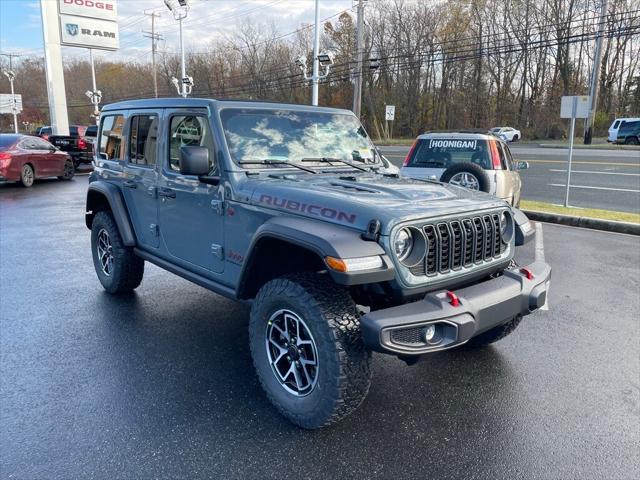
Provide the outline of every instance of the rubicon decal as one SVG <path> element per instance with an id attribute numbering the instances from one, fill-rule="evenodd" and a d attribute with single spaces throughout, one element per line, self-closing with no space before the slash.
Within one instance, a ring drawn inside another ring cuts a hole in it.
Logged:
<path id="1" fill-rule="evenodd" d="M 309 204 L 288 199 L 275 197 L 270 195 L 262 194 L 259 199 L 259 202 L 265 205 L 281 208 L 296 212 L 305 213 L 328 219 L 331 219 L 352 224 L 356 222 L 357 216 L 354 214 L 345 212 L 328 207 L 313 204 Z"/>

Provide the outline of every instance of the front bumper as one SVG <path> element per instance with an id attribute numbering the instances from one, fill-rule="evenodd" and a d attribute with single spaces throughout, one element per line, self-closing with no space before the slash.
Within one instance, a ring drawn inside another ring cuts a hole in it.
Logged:
<path id="1" fill-rule="evenodd" d="M 532 279 L 527 278 L 527 274 L 519 267 L 504 270 L 501 276 L 456 291 L 455 295 L 460 303 L 455 307 L 447 290 L 427 294 L 423 300 L 372 312 L 362 317 L 360 322 L 364 342 L 370 349 L 384 353 L 399 355 L 417 355 L 447 349 L 464 344 L 473 337 L 496 326 L 503 324 L 519 316 L 527 315 L 541 307 L 546 303 L 551 273 L 551 267 L 543 262 L 535 262 L 525 268 L 532 274 Z M 433 324 L 437 333 L 430 342 L 425 339 L 426 328 Z"/>

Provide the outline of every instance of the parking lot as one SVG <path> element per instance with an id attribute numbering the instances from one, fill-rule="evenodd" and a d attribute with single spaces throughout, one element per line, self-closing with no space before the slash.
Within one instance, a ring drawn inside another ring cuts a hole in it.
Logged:
<path id="1" fill-rule="evenodd" d="M 575 149 L 573 155 L 570 200 L 570 205 L 585 208 L 597 208 L 617 211 L 632 212 L 640 212 L 640 150 L 590 149 Z M 529 162 L 530 168 L 520 172 L 523 181 L 522 198 L 526 200 L 533 200 L 556 204 L 564 204 L 567 175 L 567 160 L 568 152 L 566 148 L 544 148 L 530 144 L 509 144 L 515 160 Z M 401 166 L 410 147 L 394 146 L 381 148 L 384 154 L 397 166 Z"/>
<path id="2" fill-rule="evenodd" d="M 375 354 L 372 389 L 360 410 L 339 424 L 313 433 L 296 428 L 279 416 L 266 399 L 253 372 L 247 337 L 248 307 L 230 301 L 148 264 L 142 285 L 133 295 L 117 297 L 104 293 L 94 273 L 90 251 L 90 236 L 83 219 L 87 176 L 80 175 L 70 182 L 42 181 L 30 189 L 0 184 L 0 445 L 2 478 L 318 478 L 595 478 L 628 479 L 640 477 L 640 357 L 639 292 L 640 238 L 544 224 L 545 255 L 553 270 L 549 310 L 526 318 L 516 333 L 486 350 L 455 350 L 434 354 L 411 368 L 395 358 Z M 532 258 L 532 245 L 520 257 Z"/>

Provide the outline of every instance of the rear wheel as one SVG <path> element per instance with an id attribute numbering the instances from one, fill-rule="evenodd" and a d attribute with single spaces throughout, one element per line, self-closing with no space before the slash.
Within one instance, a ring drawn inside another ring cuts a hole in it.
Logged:
<path id="1" fill-rule="evenodd" d="M 519 140 L 519 136 L 516 134 L 515 134 L 512 139 L 512 142 L 517 142 Z"/>
<path id="2" fill-rule="evenodd" d="M 35 174 L 33 168 L 30 164 L 26 164 L 22 166 L 21 172 L 20 183 L 25 187 L 30 187 L 33 185 L 35 178 Z"/>
<path id="3" fill-rule="evenodd" d="M 637 137 L 633 137 L 629 136 L 631 137 L 627 137 L 625 141 L 625 144 L 630 145 L 639 145 L 640 143 L 639 138 Z"/>
<path id="4" fill-rule="evenodd" d="M 261 288 L 252 305 L 249 330 L 251 353 L 258 378 L 271 403 L 289 420 L 302 428 L 313 429 L 334 423 L 354 411 L 363 401 L 369 389 L 371 373 L 371 354 L 362 343 L 356 306 L 346 290 L 337 286 L 327 277 L 317 274 L 299 274 L 270 281 Z"/>
<path id="5" fill-rule="evenodd" d="M 133 249 L 124 245 L 121 238 L 116 224 L 111 214 L 105 211 L 101 211 L 95 214 L 92 225 L 91 242 L 94 265 L 98 278 L 107 292 L 115 294 L 130 292 L 140 285 L 144 272 L 144 261 L 133 253 Z"/>
<path id="6" fill-rule="evenodd" d="M 453 165 L 444 171 L 440 180 L 443 182 L 475 190 L 483 191 L 488 193 L 490 189 L 490 183 L 488 175 L 486 173 L 480 166 L 470 162 L 461 162 Z"/>
<path id="7" fill-rule="evenodd" d="M 75 172 L 75 168 L 72 160 L 66 160 L 65 162 L 63 175 L 59 176 L 58 175 L 58 179 L 67 181 L 72 179 L 74 176 Z"/>

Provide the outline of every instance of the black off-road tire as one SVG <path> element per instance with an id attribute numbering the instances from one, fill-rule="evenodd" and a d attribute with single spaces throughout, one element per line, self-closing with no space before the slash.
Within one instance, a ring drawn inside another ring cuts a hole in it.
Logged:
<path id="1" fill-rule="evenodd" d="M 483 347 L 496 342 L 504 338 L 513 332 L 518 326 L 522 320 L 522 316 L 519 315 L 512 320 L 504 324 L 495 327 L 473 338 L 466 343 L 466 346 L 473 348 Z"/>
<path id="2" fill-rule="evenodd" d="M 478 181 L 480 191 L 488 193 L 490 189 L 490 180 L 487 174 L 480 166 L 470 162 L 461 162 L 453 165 L 446 169 L 441 176 L 440 181 L 448 184 L 453 176 L 459 173 L 467 172 L 475 176 Z"/>
<path id="3" fill-rule="evenodd" d="M 258 378 L 271 403 L 291 422 L 305 429 L 315 429 L 334 423 L 353 412 L 363 401 L 369 390 L 371 378 L 371 354 L 362 341 L 358 313 L 355 304 L 346 290 L 334 284 L 328 276 L 314 273 L 302 273 L 275 279 L 266 283 L 259 291 L 253 303 L 250 317 L 249 334 L 251 353 Z M 317 384 L 306 396 L 296 396 L 285 389 L 273 371 L 267 353 L 267 324 L 272 315 L 280 309 L 290 309 L 302 318 L 315 339 L 318 357 Z"/>
<path id="4" fill-rule="evenodd" d="M 73 163 L 73 161 L 69 159 L 65 161 L 64 171 L 63 175 L 57 177 L 61 180 L 67 181 L 71 180 L 74 177 L 75 173 L 75 167 Z"/>
<path id="5" fill-rule="evenodd" d="M 30 164 L 24 164 L 21 170 L 21 174 L 19 183 L 25 188 L 29 188 L 33 186 L 35 179 L 35 172 L 33 168 Z"/>
<path id="6" fill-rule="evenodd" d="M 142 280 L 144 272 L 144 260 L 134 254 L 133 249 L 124 245 L 116 224 L 110 212 L 102 211 L 95 214 L 92 225 L 91 240 L 93 262 L 98 278 L 106 291 L 113 294 L 117 294 L 130 292 L 139 286 Z M 107 234 L 111 244 L 111 250 L 113 257 L 111 274 L 107 275 L 103 270 L 98 254 L 98 238 L 103 229 Z"/>
<path id="7" fill-rule="evenodd" d="M 638 137 L 636 137 L 630 136 L 625 139 L 625 144 L 628 145 L 639 145 L 640 143 L 640 141 Z"/>
<path id="8" fill-rule="evenodd" d="M 519 137 L 516 133 L 512 138 L 512 142 L 517 142 L 519 139 Z"/>

